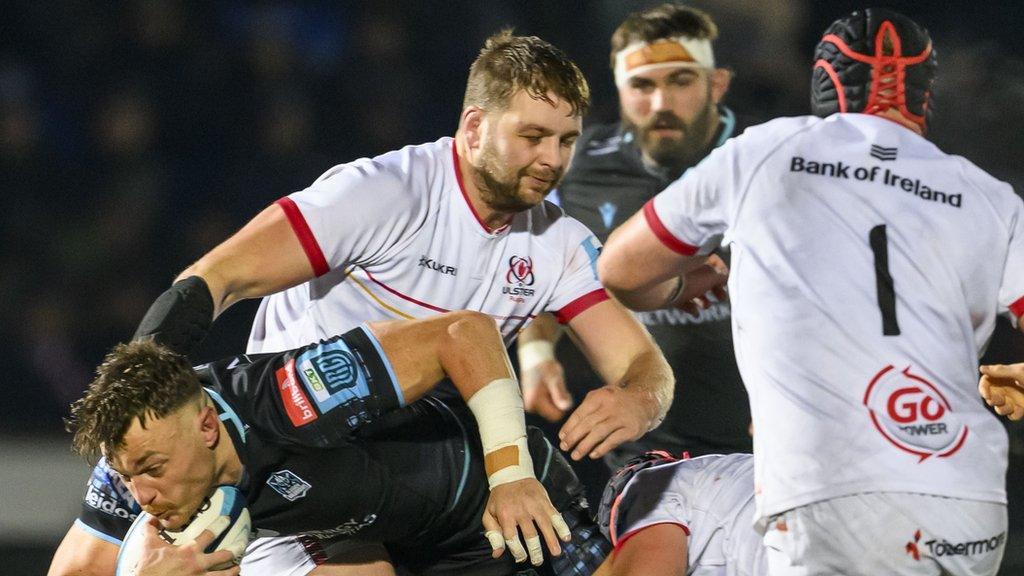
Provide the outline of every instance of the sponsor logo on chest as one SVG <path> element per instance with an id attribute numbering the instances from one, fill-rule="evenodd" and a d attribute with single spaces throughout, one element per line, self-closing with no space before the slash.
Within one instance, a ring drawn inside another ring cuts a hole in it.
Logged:
<path id="1" fill-rule="evenodd" d="M 437 272 L 443 275 L 457 276 L 458 271 L 456 267 L 443 264 L 424 255 L 419 258 L 418 266 Z"/>
<path id="2" fill-rule="evenodd" d="M 289 470 L 285 469 L 280 471 L 274 472 L 266 481 L 267 485 L 277 492 L 286 499 L 290 501 L 294 501 L 304 497 L 310 489 L 311 485 Z"/>
<path id="3" fill-rule="evenodd" d="M 535 281 L 532 257 L 511 256 L 508 261 L 508 267 L 505 273 L 505 284 L 502 288 L 502 293 L 509 296 L 510 300 L 519 303 L 524 302 L 535 295 L 535 291 L 532 287 Z"/>

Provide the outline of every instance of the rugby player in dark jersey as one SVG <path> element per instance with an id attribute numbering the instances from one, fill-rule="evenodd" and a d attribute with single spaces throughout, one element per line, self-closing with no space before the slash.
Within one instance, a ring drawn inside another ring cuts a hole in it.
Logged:
<path id="1" fill-rule="evenodd" d="M 668 4 L 631 14 L 613 34 L 611 60 L 621 103 L 621 122 L 587 126 L 578 141 L 572 165 L 556 192 L 561 206 L 571 216 L 586 224 L 603 243 L 609 233 L 690 167 L 737 132 L 735 114 L 721 103 L 730 83 L 730 71 L 715 66 L 711 43 L 717 37 L 717 27 L 708 15 L 694 8 Z M 666 450 L 677 455 L 686 450 L 692 455 L 751 451 L 748 402 L 734 358 L 728 301 L 706 298 L 699 307 L 686 298 L 688 294 L 676 294 L 675 302 L 666 302 L 664 309 L 637 314 L 661 348 L 676 375 L 676 399 L 661 425 L 636 441 L 623 443 L 605 458 L 613 470 L 632 457 L 649 450 Z M 521 376 L 528 410 L 558 421 L 572 404 L 563 387 L 563 374 L 573 392 L 584 393 L 603 385 L 576 347 L 563 341 L 554 356 L 550 344 L 559 332 L 550 318 L 541 317 L 519 337 Z"/>
<path id="2" fill-rule="evenodd" d="M 488 508 L 488 481 L 504 455 L 482 448 L 473 414 L 473 397 L 488 387 L 464 388 L 470 382 L 491 382 L 511 374 L 494 322 L 479 313 L 462 312 L 413 321 L 373 323 L 335 338 L 284 353 L 239 356 L 191 369 L 184 358 L 148 341 L 118 346 L 106 359 L 85 397 L 72 408 L 76 450 L 87 455 L 103 454 L 140 506 L 169 529 L 184 524 L 215 484 L 234 484 L 246 495 L 254 527 L 267 534 L 298 535 L 315 562 L 344 552 L 352 542 L 383 542 L 396 568 L 420 573 L 503 574 L 518 570 L 510 555 L 498 556 L 491 533 L 496 529 L 515 554 L 518 537 L 501 528 L 511 519 L 493 519 Z M 578 484 L 563 458 L 534 431 L 521 446 L 533 455 L 530 472 L 551 493 L 553 505 L 530 512 L 551 551 L 562 554 L 536 570 L 540 573 L 588 573 L 604 555 L 606 543 L 596 534 Z M 446 374 L 469 400 L 469 407 L 429 397 L 401 409 L 401 405 L 421 397 Z M 539 564 L 539 539 L 527 544 L 532 562 Z M 88 514 L 79 521 L 99 533 L 118 522 L 92 526 Z M 194 551 L 175 548 L 164 555 L 167 562 Z M 445 335 L 461 332 L 462 344 L 445 346 Z M 122 501 L 126 514 L 119 527 L 128 529 L 131 503 Z M 527 518 L 514 519 L 522 530 Z M 214 560 L 204 555 L 192 563 Z"/>

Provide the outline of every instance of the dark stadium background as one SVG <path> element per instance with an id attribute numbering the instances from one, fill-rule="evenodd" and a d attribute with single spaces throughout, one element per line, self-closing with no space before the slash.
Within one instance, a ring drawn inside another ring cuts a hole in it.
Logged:
<path id="1" fill-rule="evenodd" d="M 284 2 L 134 0 L 117 2 L 64 1 L 0 2 L 0 271 L 0 573 L 39 575 L 76 512 L 89 467 L 71 455 L 60 421 L 108 347 L 129 336 L 150 302 L 166 287 L 177 272 L 278 197 L 307 185 L 330 165 L 454 133 L 467 69 L 485 37 L 503 25 L 544 37 L 567 51 L 586 72 L 594 93 L 593 119 L 613 119 L 618 108 L 608 64 L 608 37 L 625 15 L 653 2 L 499 1 Z M 1022 191 L 1024 182 L 1024 22 L 1019 1 L 923 1 L 890 3 L 931 29 L 941 61 L 932 138 L 947 152 L 964 155 Z M 694 3 L 711 11 L 721 29 L 716 58 L 737 73 L 727 101 L 740 115 L 754 121 L 806 112 L 811 48 L 828 22 L 861 4 L 810 0 L 726 0 Z M 1024 574 L 1024 432 L 1011 425 L 1011 537 L 1003 574 Z M 219 323 L 203 353 L 204 360 L 243 349 L 253 302 L 232 308 Z M 1002 324 L 988 355 L 993 361 L 1024 359 L 1022 339 Z"/>

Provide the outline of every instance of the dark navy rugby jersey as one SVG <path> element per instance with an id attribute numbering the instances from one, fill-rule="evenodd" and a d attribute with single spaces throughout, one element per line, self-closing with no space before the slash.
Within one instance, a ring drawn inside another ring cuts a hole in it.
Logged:
<path id="1" fill-rule="evenodd" d="M 717 303 L 695 315 L 674 309 L 640 312 L 635 314 L 651 333 L 672 367 L 676 378 L 676 399 L 662 424 L 639 440 L 621 445 L 608 458 L 615 468 L 637 454 L 658 449 L 678 454 L 685 450 L 695 456 L 708 453 L 749 452 L 752 448 L 748 430 L 750 420 L 748 402 L 734 357 L 731 329 L 731 309 L 728 303 Z M 567 214 L 581 221 L 604 243 L 608 235 L 690 167 L 684 167 L 674 172 L 646 166 L 634 134 L 619 123 L 588 126 L 578 140 L 572 166 L 557 190 L 558 201 Z M 564 339 L 557 351 L 569 384 L 576 394 L 601 386 L 601 381 L 575 346 Z M 719 109 L 721 121 L 712 143 L 715 148 L 739 132 L 736 116 L 722 105 Z"/>

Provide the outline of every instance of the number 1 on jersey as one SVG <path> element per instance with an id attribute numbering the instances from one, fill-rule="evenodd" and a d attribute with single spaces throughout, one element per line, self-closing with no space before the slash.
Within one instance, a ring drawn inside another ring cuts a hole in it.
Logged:
<path id="1" fill-rule="evenodd" d="M 901 335 L 896 316 L 894 282 L 889 270 L 887 246 L 887 236 L 886 225 L 878 225 L 871 229 L 869 235 L 869 243 L 874 255 L 874 263 L 876 279 L 876 287 L 878 304 L 882 314 L 883 328 L 883 335 L 888 336 Z"/>

